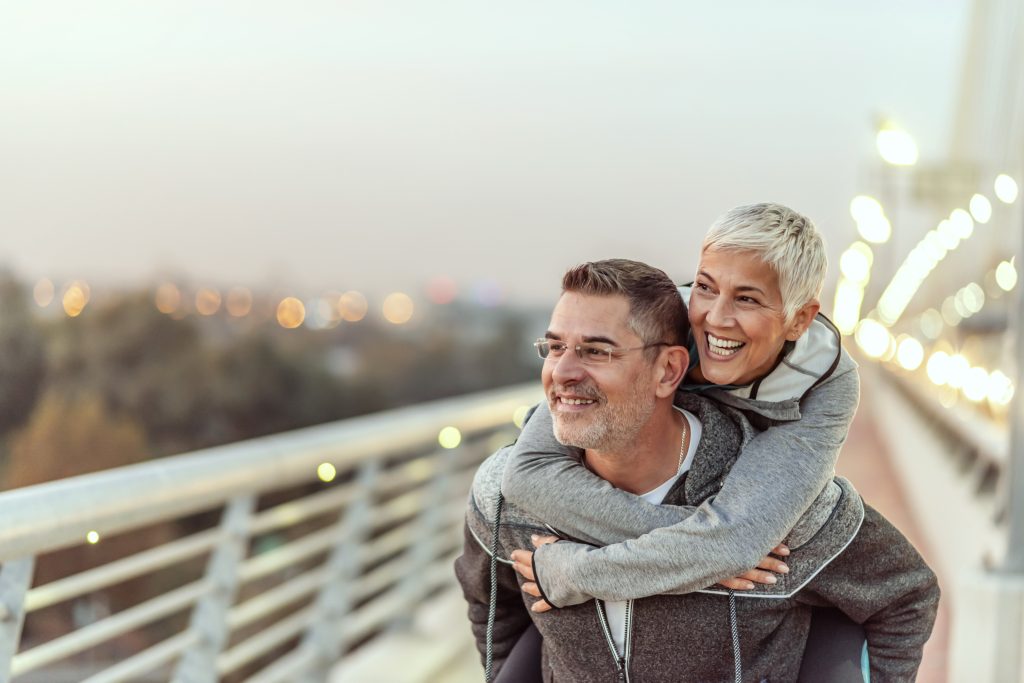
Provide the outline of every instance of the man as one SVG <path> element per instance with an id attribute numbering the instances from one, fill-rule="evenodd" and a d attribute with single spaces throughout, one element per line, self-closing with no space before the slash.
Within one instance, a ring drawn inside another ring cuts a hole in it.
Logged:
<path id="1" fill-rule="evenodd" d="M 502 511 L 499 485 L 509 453 L 507 448 L 490 457 L 477 474 L 467 517 L 465 553 L 456 561 L 456 571 L 470 605 L 470 617 L 481 654 L 486 654 L 490 643 L 496 671 L 532 619 L 544 638 L 543 663 L 546 678 L 564 681 L 641 680 L 647 681 L 796 680 L 814 605 L 837 606 L 866 627 L 869 644 L 876 642 L 887 655 L 871 666 L 885 681 L 912 680 L 934 619 L 938 593 L 935 577 L 907 541 L 842 482 L 819 500 L 830 509 L 812 508 L 791 534 L 790 573 L 777 585 L 742 597 L 714 589 L 678 596 L 654 596 L 617 605 L 598 600 L 544 613 L 529 612 L 507 554 L 528 544 L 531 535 L 548 533 L 557 520 L 539 520 L 512 505 Z M 694 505 L 713 495 L 754 430 L 740 412 L 696 396 L 684 397 L 678 409 L 672 399 L 688 365 L 686 311 L 672 283 L 663 272 L 635 262 L 617 260 L 586 264 L 568 272 L 545 339 L 537 343 L 545 362 L 542 377 L 560 440 L 580 448 L 586 466 L 613 485 L 657 503 Z"/>

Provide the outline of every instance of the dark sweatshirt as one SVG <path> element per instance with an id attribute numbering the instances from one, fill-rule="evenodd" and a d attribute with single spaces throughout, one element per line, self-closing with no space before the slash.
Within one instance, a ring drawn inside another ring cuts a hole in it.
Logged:
<path id="1" fill-rule="evenodd" d="M 711 588 L 684 595 L 661 595 L 629 601 L 626 652 L 618 652 L 609 638 L 602 600 L 594 600 L 536 615 L 526 608 L 533 599 L 520 592 L 520 580 L 506 559 L 514 548 L 530 548 L 531 533 L 551 533 L 546 520 L 537 520 L 511 504 L 503 511 L 498 539 L 498 583 L 494 637 L 495 666 L 499 667 L 531 618 L 544 638 L 543 665 L 546 681 L 674 681 L 733 681 L 737 669 L 731 631 L 736 626 L 743 681 L 796 681 L 814 606 L 834 606 L 865 627 L 871 655 L 872 677 L 882 681 L 913 681 L 934 622 L 939 594 L 935 576 L 903 535 L 863 501 L 844 480 L 837 480 L 831 494 L 823 493 L 790 535 L 790 573 L 778 584 L 730 596 L 726 590 Z M 504 448 L 485 462 L 476 477 L 467 515 L 465 552 L 456 560 L 456 573 L 463 588 L 479 650 L 484 653 L 490 592 L 490 544 L 499 486 L 510 451 Z M 664 504 L 694 505 L 714 495 L 745 443 L 755 434 L 741 413 L 693 395 L 684 406 L 700 418 L 704 431 L 691 470 L 678 481 L 665 498 Z"/>

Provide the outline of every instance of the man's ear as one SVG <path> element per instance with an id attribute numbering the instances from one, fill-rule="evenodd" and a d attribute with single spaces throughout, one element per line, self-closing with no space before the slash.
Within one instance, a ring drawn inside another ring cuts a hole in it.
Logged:
<path id="1" fill-rule="evenodd" d="M 669 346 L 662 352 L 659 362 L 661 373 L 656 388 L 656 397 L 661 398 L 672 397 L 685 374 L 689 364 L 689 355 L 687 349 L 682 346 Z"/>
<path id="2" fill-rule="evenodd" d="M 785 338 L 790 341 L 795 341 L 801 337 L 811 325 L 820 309 L 820 305 L 819 301 L 815 299 L 802 306 L 794 315 L 792 320 L 787 327 Z"/>

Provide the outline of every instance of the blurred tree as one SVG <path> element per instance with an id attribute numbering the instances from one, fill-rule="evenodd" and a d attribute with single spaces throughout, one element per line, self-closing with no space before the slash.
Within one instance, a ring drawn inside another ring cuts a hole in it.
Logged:
<path id="1" fill-rule="evenodd" d="M 46 372 L 46 362 L 44 338 L 32 314 L 27 291 L 7 272 L 0 272 L 0 435 L 22 425 L 32 411 L 38 397 Z"/>

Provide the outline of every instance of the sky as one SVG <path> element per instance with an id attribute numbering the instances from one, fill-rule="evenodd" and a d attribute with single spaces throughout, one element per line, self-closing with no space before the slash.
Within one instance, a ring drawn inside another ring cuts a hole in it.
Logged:
<path id="1" fill-rule="evenodd" d="M 878 118 L 887 116 L 915 135 L 923 159 L 943 159 L 949 145 L 969 12 L 968 0 L 728 2 L 558 0 L 509 2 L 381 0 L 320 1 L 112 0 L 0 0 L 0 262 L 24 278 L 85 279 L 97 286 L 132 286 L 171 276 L 217 287 L 278 287 L 304 294 L 324 289 L 419 293 L 437 276 L 454 279 L 462 296 L 499 289 L 508 303 L 547 303 L 556 297 L 561 272 L 580 261 L 612 257 L 644 259 L 684 282 L 694 272 L 701 236 L 716 216 L 732 206 L 761 201 L 781 201 L 812 217 L 826 236 L 833 260 L 855 236 L 848 201 L 876 182 L 879 164 L 873 141 Z"/>

